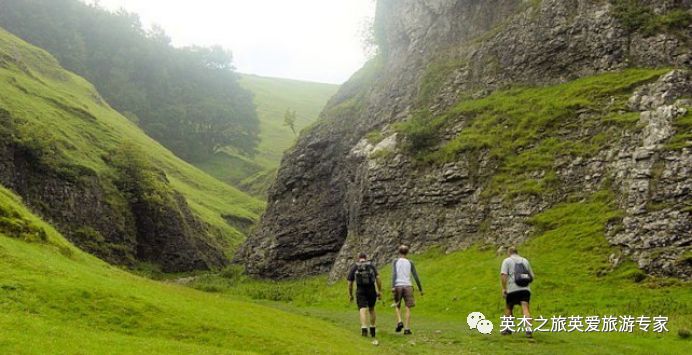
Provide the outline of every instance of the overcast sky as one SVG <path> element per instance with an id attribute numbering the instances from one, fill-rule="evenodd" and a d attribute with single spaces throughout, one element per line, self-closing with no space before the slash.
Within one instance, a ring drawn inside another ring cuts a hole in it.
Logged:
<path id="1" fill-rule="evenodd" d="M 366 56 L 363 47 L 363 32 L 374 15 L 374 0 L 99 0 L 100 5 L 110 9 L 124 8 L 138 14 L 146 28 L 155 23 L 164 28 L 177 47 L 192 44 L 206 46 L 218 44 L 233 52 L 235 65 L 239 72 L 268 76 L 334 83 L 342 83 L 364 63 Z M 84 0 L 91 3 L 95 0 Z"/>

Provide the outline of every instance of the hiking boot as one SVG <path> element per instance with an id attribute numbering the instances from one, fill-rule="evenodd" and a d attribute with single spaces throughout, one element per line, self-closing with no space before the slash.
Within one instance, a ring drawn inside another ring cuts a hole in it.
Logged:
<path id="1" fill-rule="evenodd" d="M 375 336 L 376 338 L 376 327 L 371 327 L 369 328 L 370 332 L 370 336 L 374 338 Z"/>
<path id="2" fill-rule="evenodd" d="M 404 331 L 404 335 L 412 335 L 412 331 L 409 329 L 405 329 Z"/>
<path id="3" fill-rule="evenodd" d="M 512 331 L 508 329 L 503 330 L 500 334 L 503 335 L 511 335 L 512 333 Z"/>
<path id="4" fill-rule="evenodd" d="M 368 328 L 361 328 L 361 332 L 363 337 L 367 337 L 368 335 Z"/>
<path id="5" fill-rule="evenodd" d="M 396 327 L 395 332 L 401 332 L 401 331 L 404 327 L 404 326 L 403 322 L 399 322 Z"/>

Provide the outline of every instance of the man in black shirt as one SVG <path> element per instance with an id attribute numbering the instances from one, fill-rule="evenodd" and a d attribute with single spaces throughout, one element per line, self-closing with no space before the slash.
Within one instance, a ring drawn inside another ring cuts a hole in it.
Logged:
<path id="1" fill-rule="evenodd" d="M 349 293 L 350 301 L 353 302 L 353 286 L 355 282 L 357 287 L 356 294 L 356 302 L 360 313 L 361 329 L 362 336 L 368 336 L 368 330 L 367 315 L 370 314 L 370 325 L 369 330 L 372 337 L 376 337 L 376 317 L 375 306 L 378 298 L 381 299 L 381 283 L 377 269 L 367 258 L 366 254 L 361 253 L 357 261 L 351 268 L 348 274 L 347 278 L 349 286 Z"/>

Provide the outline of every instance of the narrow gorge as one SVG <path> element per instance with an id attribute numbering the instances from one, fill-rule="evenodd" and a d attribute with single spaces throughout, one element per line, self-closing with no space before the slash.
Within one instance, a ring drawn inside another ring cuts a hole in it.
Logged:
<path id="1" fill-rule="evenodd" d="M 374 33 L 380 53 L 346 83 L 322 112 L 319 124 L 302 134 L 297 144 L 287 152 L 268 197 L 267 208 L 258 228 L 236 255 L 236 260 L 245 264 L 250 274 L 277 279 L 327 273 L 339 279 L 358 251 L 368 251 L 380 266 L 389 260 L 397 244 L 405 243 L 420 251 L 436 248 L 453 252 L 476 244 L 486 249 L 524 242 L 544 226 L 534 217 L 561 204 L 597 199 L 619 213 L 605 224 L 607 241 L 619 251 L 609 256 L 611 268 L 625 260 L 634 260 L 646 273 L 691 278 L 692 225 L 690 119 L 692 99 L 690 28 L 688 22 L 690 0 L 629 2 L 625 1 L 381 0 L 377 6 Z M 633 21 L 632 13 L 649 13 L 645 20 Z"/>

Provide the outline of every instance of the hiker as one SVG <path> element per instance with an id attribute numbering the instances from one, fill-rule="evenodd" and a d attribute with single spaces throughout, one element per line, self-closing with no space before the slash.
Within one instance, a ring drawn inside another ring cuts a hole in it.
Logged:
<path id="1" fill-rule="evenodd" d="M 526 329 L 526 337 L 532 337 L 531 320 L 530 311 L 529 307 L 531 294 L 529 285 L 535 277 L 528 260 L 519 255 L 516 247 L 508 247 L 508 257 L 503 260 L 501 267 L 501 276 L 502 294 L 506 301 L 505 314 L 506 317 L 513 316 L 513 309 L 515 305 L 521 305 L 524 318 L 528 318 L 528 323 Z M 510 335 L 513 331 L 506 329 L 501 332 L 502 335 Z"/>
<path id="2" fill-rule="evenodd" d="M 371 337 L 376 337 L 376 316 L 375 307 L 377 299 L 381 299 L 381 281 L 376 268 L 371 262 L 367 260 L 367 255 L 364 253 L 359 253 L 358 260 L 351 268 L 347 277 L 350 302 L 353 302 L 353 285 L 355 281 L 357 287 L 356 294 L 356 303 L 359 310 L 362 336 L 368 337 L 368 330 L 367 315 L 370 314 L 369 332 Z"/>
<path id="3" fill-rule="evenodd" d="M 399 257 L 393 262 L 392 285 L 392 289 L 394 296 L 395 307 L 397 319 L 397 325 L 395 330 L 397 333 L 404 329 L 404 335 L 411 335 L 410 322 L 410 318 L 411 308 L 415 306 L 414 291 L 411 279 L 412 275 L 422 296 L 424 294 L 422 288 L 415 266 L 412 261 L 408 260 L 406 257 L 409 251 L 408 245 L 401 245 L 398 249 Z M 401 301 L 404 300 L 406 311 L 404 320 L 402 323 L 401 308 Z"/>

